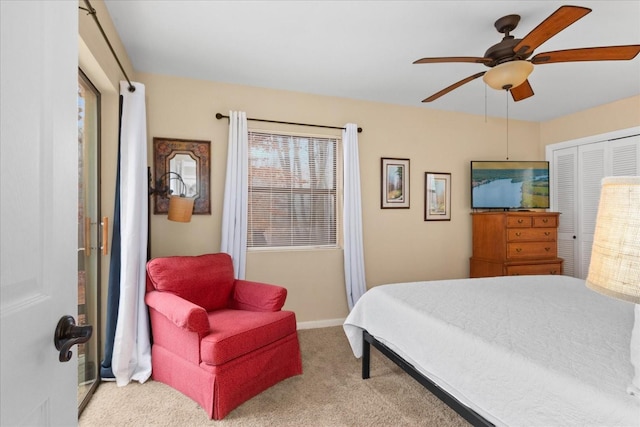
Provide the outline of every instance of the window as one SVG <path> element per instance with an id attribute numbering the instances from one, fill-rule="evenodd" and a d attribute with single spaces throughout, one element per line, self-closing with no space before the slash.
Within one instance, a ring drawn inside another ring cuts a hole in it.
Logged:
<path id="1" fill-rule="evenodd" d="M 337 138 L 328 138 L 277 134 L 249 131 L 248 221 L 248 233 L 247 244 L 249 248 L 272 247 L 336 247 L 337 211 Z"/>

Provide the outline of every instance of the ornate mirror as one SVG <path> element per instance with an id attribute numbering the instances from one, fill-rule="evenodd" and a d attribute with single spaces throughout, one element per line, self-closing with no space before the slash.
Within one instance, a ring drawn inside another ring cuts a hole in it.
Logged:
<path id="1" fill-rule="evenodd" d="M 195 199 L 193 214 L 211 214 L 209 185 L 210 181 L 210 141 L 187 140 L 153 137 L 154 167 L 153 188 L 168 188 L 171 195 L 182 195 Z M 154 214 L 164 214 L 168 213 L 169 198 L 159 194 L 154 194 Z"/>

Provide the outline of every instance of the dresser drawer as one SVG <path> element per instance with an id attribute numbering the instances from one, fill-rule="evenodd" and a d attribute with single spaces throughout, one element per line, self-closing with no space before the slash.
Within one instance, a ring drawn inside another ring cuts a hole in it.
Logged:
<path id="1" fill-rule="evenodd" d="M 557 226 L 557 216 L 538 216 L 532 218 L 533 227 L 538 227 L 545 228 L 543 227 L 556 228 Z"/>
<path id="2" fill-rule="evenodd" d="M 532 226 L 532 218 L 529 216 L 507 216 L 507 227 L 510 228 L 518 228 L 525 227 L 527 228 Z"/>
<path id="3" fill-rule="evenodd" d="M 507 229 L 507 237 L 508 241 L 512 242 L 525 241 L 553 241 L 557 240 L 557 230 L 554 228 L 528 228 L 524 229 Z"/>
<path id="4" fill-rule="evenodd" d="M 549 241 L 547 242 L 523 242 L 507 243 L 507 258 L 512 259 L 543 258 L 557 258 L 557 243 L 554 241 Z"/>
<path id="5" fill-rule="evenodd" d="M 542 264 L 526 265 L 517 265 L 507 266 L 506 269 L 505 275 L 509 276 L 522 275 L 557 275 L 562 274 L 562 262 L 556 263 Z"/>

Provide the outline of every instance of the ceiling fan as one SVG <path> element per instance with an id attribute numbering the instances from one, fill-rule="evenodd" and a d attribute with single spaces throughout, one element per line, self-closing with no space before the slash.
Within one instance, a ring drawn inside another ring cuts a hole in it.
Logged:
<path id="1" fill-rule="evenodd" d="M 565 5 L 555 11 L 522 39 L 515 38 L 510 34 L 516 27 L 520 19 L 520 15 L 507 15 L 497 20 L 494 25 L 498 32 L 504 34 L 502 41 L 490 47 L 482 57 L 469 57 L 465 56 L 421 58 L 413 64 L 462 62 L 483 64 L 491 69 L 474 74 L 453 84 L 426 98 L 421 102 L 431 102 L 459 87 L 480 77 L 490 86 L 495 89 L 509 90 L 515 102 L 534 96 L 534 92 L 528 80 L 528 76 L 533 70 L 534 65 L 539 65 L 564 62 L 587 61 L 632 60 L 640 51 L 640 45 L 605 46 L 552 51 L 537 54 L 527 61 L 535 49 L 567 27 L 591 12 L 589 8 Z"/>

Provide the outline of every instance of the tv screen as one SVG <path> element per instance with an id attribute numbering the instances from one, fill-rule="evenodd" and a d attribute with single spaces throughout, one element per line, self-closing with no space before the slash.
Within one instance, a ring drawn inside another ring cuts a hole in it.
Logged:
<path id="1" fill-rule="evenodd" d="M 516 210 L 543 209 L 549 208 L 549 162 L 545 161 L 471 161 L 471 209 L 512 209 Z"/>

